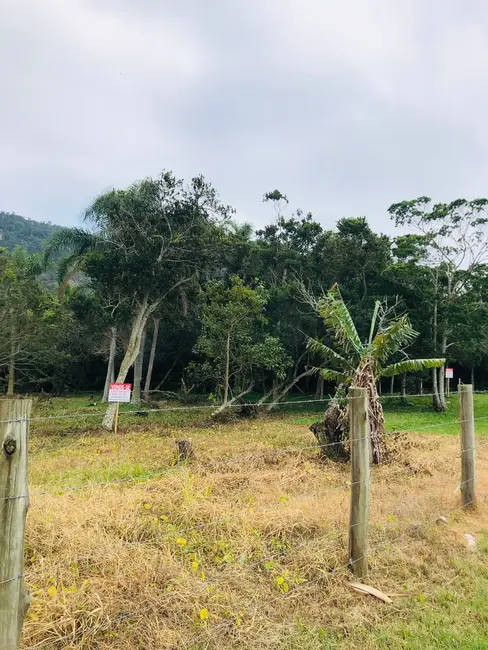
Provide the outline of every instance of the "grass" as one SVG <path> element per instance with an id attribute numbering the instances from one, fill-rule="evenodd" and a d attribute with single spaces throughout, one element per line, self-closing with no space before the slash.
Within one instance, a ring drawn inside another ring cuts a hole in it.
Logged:
<path id="1" fill-rule="evenodd" d="M 456 397 L 452 398 L 449 414 L 435 414 L 428 408 L 428 398 L 415 398 L 415 406 L 385 405 L 389 429 L 412 431 L 401 459 L 388 467 L 373 468 L 370 531 L 370 584 L 393 596 L 391 605 L 354 593 L 348 585 L 347 546 L 349 467 L 318 462 L 313 436 L 305 425 L 316 420 L 324 406 L 289 405 L 270 418 L 209 427 L 207 410 L 149 414 L 148 419 L 126 414 L 119 436 L 105 434 L 95 425 L 100 407 L 89 407 L 85 396 L 36 405 L 32 416 L 96 412 L 96 417 L 38 420 L 32 423 L 30 466 L 31 501 L 26 542 L 26 581 L 33 597 L 25 625 L 23 648 L 54 650 L 128 650 L 185 649 L 194 650 L 301 649 L 468 650 L 488 648 L 488 500 L 488 445 L 483 419 L 478 422 L 479 507 L 476 512 L 458 510 L 459 455 L 456 420 Z M 175 439 L 191 437 L 196 455 L 189 465 L 174 466 Z M 477 418 L 488 414 L 488 396 L 477 395 L 475 410 Z M 477 545 L 474 550 L 466 546 L 465 532 L 474 535 Z M 448 525 L 435 523 L 440 514 L 447 516 Z"/>

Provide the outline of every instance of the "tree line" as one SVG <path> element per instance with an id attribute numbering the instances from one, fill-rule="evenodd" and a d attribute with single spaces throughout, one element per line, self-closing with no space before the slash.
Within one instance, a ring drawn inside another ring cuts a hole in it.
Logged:
<path id="1" fill-rule="evenodd" d="M 481 379 L 485 378 L 488 311 L 487 244 L 487 198 L 434 204 L 428 197 L 394 203 L 388 211 L 399 232 L 393 238 L 373 231 L 364 217 L 340 218 L 333 229 L 326 229 L 312 214 L 290 209 L 287 196 L 276 189 L 263 197 L 270 208 L 270 224 L 256 231 L 248 224 L 235 223 L 232 207 L 222 204 L 215 189 L 201 176 L 185 181 L 165 171 L 158 178 L 142 180 L 125 189 L 114 189 L 97 198 L 85 213 L 85 228 L 65 228 L 55 231 L 41 254 L 30 254 L 21 248 L 0 250 L 0 381 L 6 393 L 37 391 L 57 393 L 102 390 L 106 401 L 110 381 L 132 381 L 134 401 L 149 400 L 155 390 L 190 400 L 202 395 L 215 401 L 217 411 L 252 394 L 264 409 L 271 409 L 292 390 L 322 397 L 335 381 L 319 346 L 333 347 L 333 337 L 320 313 L 330 288 L 337 285 L 361 341 L 369 340 L 372 314 L 377 309 L 397 323 L 407 314 L 414 335 L 405 346 L 396 346 L 388 363 L 399 364 L 391 379 L 378 377 L 377 390 L 424 391 L 432 392 L 434 409 L 446 410 L 444 367 L 401 366 L 407 359 L 445 358 L 462 372 Z M 42 280 L 47 268 L 57 268 L 58 284 L 54 288 Z M 110 429 L 115 414 L 110 404 L 103 423 Z"/>

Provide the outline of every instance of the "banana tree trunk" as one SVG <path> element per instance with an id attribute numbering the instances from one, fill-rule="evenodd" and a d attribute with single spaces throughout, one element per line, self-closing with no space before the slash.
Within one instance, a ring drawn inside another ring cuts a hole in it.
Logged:
<path id="1" fill-rule="evenodd" d="M 157 345 L 160 318 L 154 318 L 153 325 L 153 331 L 151 348 L 146 377 L 143 396 L 146 401 L 149 399 L 149 395 L 153 369 Z"/>
<path id="2" fill-rule="evenodd" d="M 103 395 L 102 402 L 108 402 L 108 399 L 110 383 L 114 382 L 115 370 L 116 341 L 116 336 L 117 332 L 116 327 L 111 327 L 110 330 L 111 339 L 110 340 L 110 347 L 108 363 Z"/>

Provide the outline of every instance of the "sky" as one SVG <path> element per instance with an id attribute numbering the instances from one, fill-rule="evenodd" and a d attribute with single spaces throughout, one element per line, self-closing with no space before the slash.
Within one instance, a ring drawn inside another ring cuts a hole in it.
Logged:
<path id="1" fill-rule="evenodd" d="M 277 188 L 289 196 L 289 213 L 298 208 L 311 213 L 327 228 L 343 216 L 366 216 L 376 231 L 393 232 L 386 208 L 392 203 L 428 194 L 438 202 L 488 195 L 488 2 L 481 0 L 191 0 L 0 0 L 0 210 L 64 225 L 79 224 L 83 211 L 99 193 L 169 169 L 184 179 L 201 173 L 216 187 L 225 203 L 235 206 L 237 219 L 259 227 L 274 220 L 274 211 L 261 201 L 264 193 Z"/>

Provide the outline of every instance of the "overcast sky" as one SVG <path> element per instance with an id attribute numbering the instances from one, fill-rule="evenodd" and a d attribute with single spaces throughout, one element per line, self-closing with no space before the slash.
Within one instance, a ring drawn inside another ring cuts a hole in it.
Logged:
<path id="1" fill-rule="evenodd" d="M 260 201 L 264 192 L 277 188 L 289 196 L 291 208 L 301 207 L 331 228 L 339 217 L 366 215 L 376 230 L 392 231 L 386 211 L 391 202 L 426 194 L 439 201 L 488 195 L 488 2 L 482 0 L 85 0 L 0 0 L 0 210 L 66 225 L 77 223 L 90 200 L 111 186 L 122 187 L 139 178 L 156 175 L 165 167 L 185 178 L 202 172 L 217 188 L 223 200 L 236 208 L 238 218 L 261 225 L 274 219 L 274 212 Z"/>

